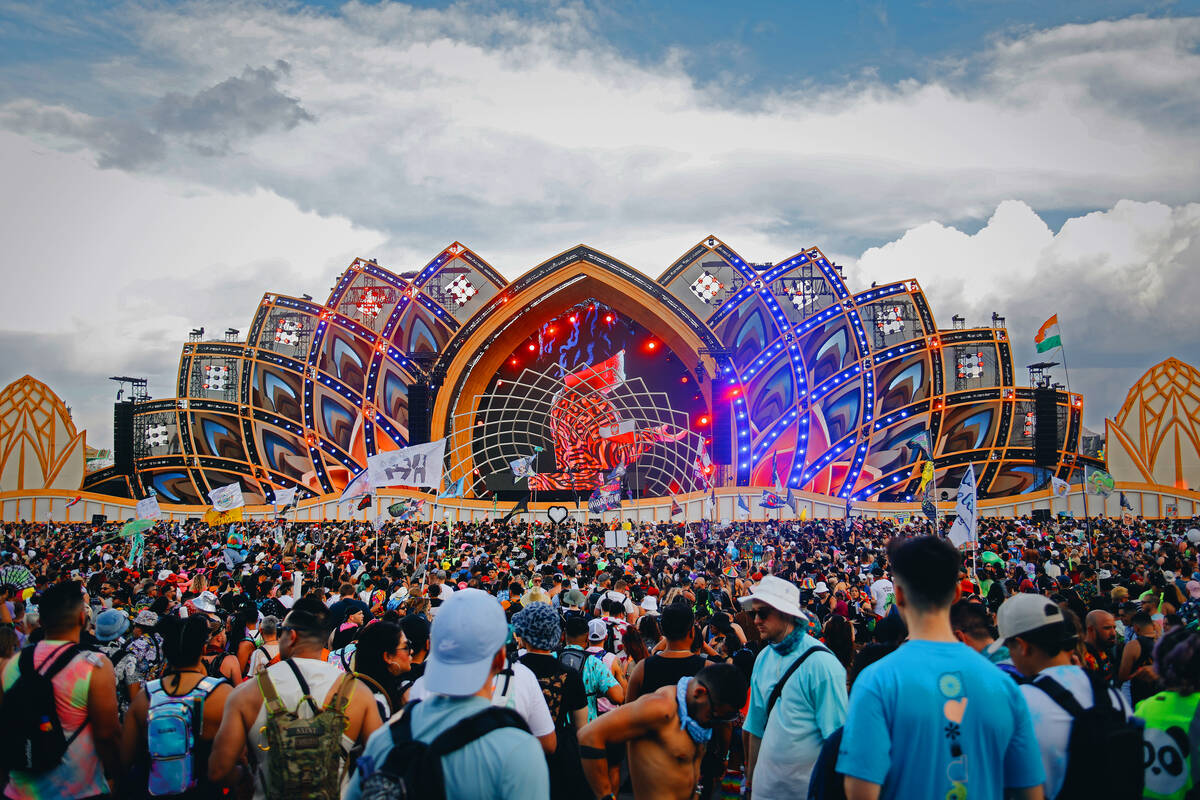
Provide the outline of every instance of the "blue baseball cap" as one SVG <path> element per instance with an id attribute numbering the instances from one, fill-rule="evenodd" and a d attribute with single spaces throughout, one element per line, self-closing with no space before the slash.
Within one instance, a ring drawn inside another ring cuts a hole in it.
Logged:
<path id="1" fill-rule="evenodd" d="M 505 643 L 509 630 L 503 609 L 496 598 L 479 589 L 465 589 L 454 592 L 439 607 L 431 628 L 429 657 L 424 677 L 429 692 L 452 696 L 469 696 L 480 690 L 488 679 L 493 658 Z"/>

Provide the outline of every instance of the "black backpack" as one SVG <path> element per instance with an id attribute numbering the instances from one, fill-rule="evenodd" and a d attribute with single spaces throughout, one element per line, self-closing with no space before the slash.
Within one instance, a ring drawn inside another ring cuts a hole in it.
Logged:
<path id="1" fill-rule="evenodd" d="M 55 695 L 52 678 L 70 663 L 81 650 L 76 644 L 64 645 L 49 656 L 40 671 L 34 668 L 35 643 L 24 648 L 19 658 L 19 676 L 13 685 L 5 692 L 0 714 L 7 721 L 0 729 L 0 761 L 6 769 L 38 773 L 45 773 L 57 767 L 71 744 L 87 725 L 83 724 L 68 737 L 64 733 L 56 708 Z"/>
<path id="2" fill-rule="evenodd" d="M 513 710 L 493 706 L 467 717 L 441 733 L 427 744 L 413 738 L 411 726 L 413 710 L 422 701 L 416 700 L 406 704 L 399 718 L 387 725 L 393 747 L 376 770 L 360 778 L 360 797 L 364 800 L 443 800 L 447 797 L 441 758 L 497 729 L 510 727 L 530 732 L 524 720 Z"/>
<path id="3" fill-rule="evenodd" d="M 1143 722 L 1139 718 L 1127 719 L 1122 708 L 1113 704 L 1107 687 L 1099 676 L 1088 673 L 1093 695 L 1093 707 L 1084 710 L 1070 692 L 1048 676 L 1037 678 L 1029 684 L 1044 692 L 1073 718 L 1068 744 L 1067 772 L 1056 800 L 1071 800 L 1102 797 L 1114 800 L 1132 800 L 1143 797 L 1144 776 L 1143 755 Z"/>

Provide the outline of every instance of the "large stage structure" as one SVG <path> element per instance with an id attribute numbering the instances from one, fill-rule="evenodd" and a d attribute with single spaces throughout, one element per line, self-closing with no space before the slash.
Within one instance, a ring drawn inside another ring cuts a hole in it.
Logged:
<path id="1" fill-rule="evenodd" d="M 211 488 L 238 481 L 249 504 L 268 504 L 277 488 L 297 488 L 306 500 L 336 495 L 373 453 L 447 436 L 448 474 L 467 477 L 467 498 L 506 497 L 533 489 L 546 501 L 594 488 L 597 471 L 626 461 L 628 496 L 661 497 L 718 488 L 772 486 L 775 474 L 786 487 L 848 502 L 913 502 L 921 470 L 909 441 L 924 430 L 932 435 L 938 492 L 952 493 L 969 464 L 975 467 L 981 500 L 1041 492 L 1053 477 L 1080 484 L 1084 463 L 1102 464 L 1078 454 L 1083 398 L 1050 385 L 1040 392 L 1016 384 L 1007 329 L 997 317 L 987 327 L 940 329 L 918 283 L 910 278 L 852 293 L 836 265 L 814 247 L 775 263 L 752 264 L 715 237 L 707 237 L 654 278 L 612 257 L 581 244 L 508 281 L 469 248 L 454 242 L 418 271 L 395 273 L 370 260 L 356 259 L 337 280 L 326 301 L 266 293 L 241 338 L 232 328 L 219 342 L 196 337 L 183 345 L 174 397 L 134 403 L 133 474 L 121 475 L 119 465 L 88 475 L 84 490 L 136 498 L 154 491 L 163 504 L 203 505 Z M 534 484 L 513 486 L 507 463 L 538 450 Z M 1035 420 L 1048 441 L 1051 458 L 1035 458 Z M 590 371 L 604 380 L 579 380 Z"/>

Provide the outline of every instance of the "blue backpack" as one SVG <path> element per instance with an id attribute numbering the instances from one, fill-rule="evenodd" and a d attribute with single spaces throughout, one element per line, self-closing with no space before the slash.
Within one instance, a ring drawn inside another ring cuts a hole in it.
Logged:
<path id="1" fill-rule="evenodd" d="M 162 680 L 151 681 L 146 686 L 149 698 L 147 722 L 147 739 L 150 762 L 148 793 L 152 796 L 166 796 L 180 794 L 196 787 L 198 778 L 193 756 L 196 742 L 200 737 L 203 721 L 203 706 L 208 695 L 227 680 L 206 676 L 190 691 L 180 696 L 170 695 L 162 688 Z"/>

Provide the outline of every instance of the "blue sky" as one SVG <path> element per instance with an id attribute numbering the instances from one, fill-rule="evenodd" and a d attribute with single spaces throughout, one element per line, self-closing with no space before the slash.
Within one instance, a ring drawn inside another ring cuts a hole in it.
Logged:
<path id="1" fill-rule="evenodd" d="M 264 290 L 324 295 L 333 276 L 356 256 L 372 256 L 398 271 L 418 267 L 452 240 L 463 241 L 509 277 L 583 241 L 654 275 L 707 234 L 716 234 L 752 261 L 777 261 L 814 244 L 845 265 L 852 286 L 912 276 L 922 282 L 942 323 L 957 312 L 980 324 L 995 310 L 1007 316 L 1021 364 L 1036 325 L 1057 311 L 1071 350 L 1072 384 L 1087 396 L 1086 424 L 1099 429 L 1141 372 L 1169 355 L 1200 363 L 1200 322 L 1189 306 L 1200 286 L 1200 3 L 1099 2 L 749 3 L 293 3 L 237 1 L 56 3 L 0 1 L 0 209 L 1 265 L 8 289 L 0 308 L 0 385 L 31 371 L 59 390 L 99 441 L 108 437 L 107 374 L 147 374 L 159 395 L 169 392 L 181 340 L 192 325 L 244 327 Z M 70 288 L 45 305 L 22 299 L 47 292 L 33 264 L 52 263 Z"/>

